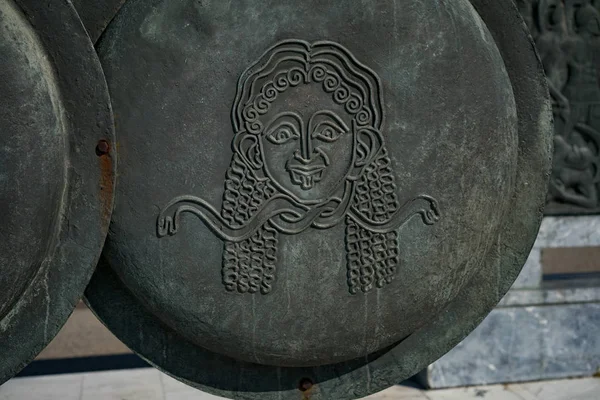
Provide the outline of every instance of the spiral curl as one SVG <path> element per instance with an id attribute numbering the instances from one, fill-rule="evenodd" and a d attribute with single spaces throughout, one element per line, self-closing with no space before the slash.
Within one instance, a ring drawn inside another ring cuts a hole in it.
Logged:
<path id="1" fill-rule="evenodd" d="M 372 114 L 368 108 L 363 107 L 356 115 L 355 118 L 356 121 L 359 126 L 365 126 L 367 125 L 371 122 L 372 118 Z"/>
<path id="2" fill-rule="evenodd" d="M 287 75 L 287 73 L 288 72 L 284 71 L 277 74 L 274 79 L 273 82 L 274 87 L 280 92 L 284 91 L 288 88 L 290 84 Z"/>
<path id="3" fill-rule="evenodd" d="M 333 97 L 335 101 L 339 104 L 343 104 L 349 100 L 351 93 L 347 85 L 341 83 L 338 88 L 334 91 Z"/>
<path id="4" fill-rule="evenodd" d="M 363 106 L 363 102 L 361 98 L 357 95 L 355 93 L 351 94 L 349 98 L 345 104 L 345 108 L 348 113 L 351 114 L 357 115 Z"/>
<path id="5" fill-rule="evenodd" d="M 259 115 L 257 111 L 253 106 L 252 104 L 248 104 L 243 110 L 243 116 L 244 120 L 249 121 L 253 121 L 257 119 L 258 119 Z"/>
<path id="6" fill-rule="evenodd" d="M 258 94 L 260 95 L 257 95 L 253 102 L 253 106 L 259 115 L 263 115 L 268 112 L 271 103 L 268 100 L 264 98 L 262 94 Z"/>
<path id="7" fill-rule="evenodd" d="M 323 81 L 323 87 L 325 91 L 325 92 L 330 93 L 334 92 L 336 90 L 340 87 L 341 83 L 340 77 L 336 74 L 330 73 L 328 73 L 326 77 Z"/>
<path id="8" fill-rule="evenodd" d="M 268 82 L 263 88 L 261 92 L 261 93 L 263 97 L 266 101 L 271 102 L 275 101 L 279 93 L 277 89 L 275 87 L 274 82 Z"/>
<path id="9" fill-rule="evenodd" d="M 293 68 L 288 71 L 287 76 L 288 81 L 291 86 L 298 86 L 298 85 L 307 81 L 307 75 L 305 71 L 299 68 Z"/>
<path id="10" fill-rule="evenodd" d="M 327 71 L 324 66 L 320 65 L 316 65 L 314 66 L 313 66 L 310 72 L 310 76 L 314 82 L 321 82 L 325 79 L 327 75 Z"/>
<path id="11" fill-rule="evenodd" d="M 261 133 L 264 127 L 262 123 L 258 120 L 254 120 L 252 121 L 248 121 L 245 123 L 245 127 L 248 132 L 253 134 L 257 134 Z"/>

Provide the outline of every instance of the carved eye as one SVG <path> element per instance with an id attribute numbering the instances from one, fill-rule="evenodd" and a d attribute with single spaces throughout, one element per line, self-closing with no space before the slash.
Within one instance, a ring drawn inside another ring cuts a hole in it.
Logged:
<path id="1" fill-rule="evenodd" d="M 266 136 L 269 141 L 273 143 L 278 145 L 287 143 L 291 140 L 297 140 L 300 136 L 300 135 L 297 129 L 293 124 L 287 123 L 282 123 L 277 126 L 269 132 Z"/>
<path id="2" fill-rule="evenodd" d="M 323 122 L 319 123 L 313 132 L 312 137 L 329 143 L 334 142 L 343 134 L 348 131 L 337 123 L 338 122 L 328 120 Z"/>

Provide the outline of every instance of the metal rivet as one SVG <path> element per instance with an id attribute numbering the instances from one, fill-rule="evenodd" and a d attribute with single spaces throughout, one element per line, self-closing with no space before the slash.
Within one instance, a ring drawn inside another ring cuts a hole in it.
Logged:
<path id="1" fill-rule="evenodd" d="M 311 379 L 307 378 L 304 378 L 300 381 L 299 386 L 299 390 L 303 392 L 305 392 L 311 389 L 313 385 L 313 381 Z"/>
<path id="2" fill-rule="evenodd" d="M 105 140 L 100 140 L 97 145 L 96 148 L 96 154 L 99 156 L 105 155 L 109 153 L 110 149 L 110 147 L 109 143 Z"/>

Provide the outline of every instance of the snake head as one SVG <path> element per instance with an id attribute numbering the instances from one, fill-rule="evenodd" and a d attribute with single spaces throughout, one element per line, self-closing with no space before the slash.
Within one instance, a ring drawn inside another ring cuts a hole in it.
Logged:
<path id="1" fill-rule="evenodd" d="M 432 225 L 438 222 L 441 216 L 440 209 L 438 202 L 434 198 L 427 196 L 421 196 L 428 204 L 427 208 L 422 209 L 420 213 L 424 223 L 428 225 Z"/>
<path id="2" fill-rule="evenodd" d="M 159 238 L 164 237 L 168 235 L 175 235 L 177 232 L 177 228 L 172 217 L 168 216 L 163 216 L 162 214 L 158 216 L 157 225 L 157 234 Z"/>

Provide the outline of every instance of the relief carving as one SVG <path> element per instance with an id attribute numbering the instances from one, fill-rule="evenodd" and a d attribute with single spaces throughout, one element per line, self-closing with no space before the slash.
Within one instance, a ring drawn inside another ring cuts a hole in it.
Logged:
<path id="1" fill-rule="evenodd" d="M 547 213 L 555 214 L 600 212 L 600 0 L 519 0 L 519 5 L 532 33 L 547 75 L 552 100 L 555 123 L 555 151 L 552 176 L 549 188 Z"/>
<path id="2" fill-rule="evenodd" d="M 434 224 L 440 217 L 438 202 L 430 196 L 419 195 L 403 203 L 398 199 L 395 178 L 382 133 L 384 115 L 381 83 L 375 72 L 361 63 L 346 49 L 337 43 L 325 41 L 310 43 L 299 40 L 285 40 L 269 49 L 240 76 L 231 115 L 234 134 L 232 146 L 233 154 L 225 179 L 225 190 L 220 212 L 201 198 L 186 195 L 175 198 L 163 208 L 157 220 L 158 237 L 177 234 L 182 213 L 192 213 L 201 219 L 224 243 L 222 270 L 223 285 L 230 292 L 267 294 L 272 291 L 276 278 L 278 242 L 280 234 L 295 235 L 309 229 L 328 229 L 340 223 L 346 224 L 347 282 L 351 294 L 381 288 L 392 281 L 399 263 L 398 244 L 398 229 L 415 214 L 426 224 Z"/>

